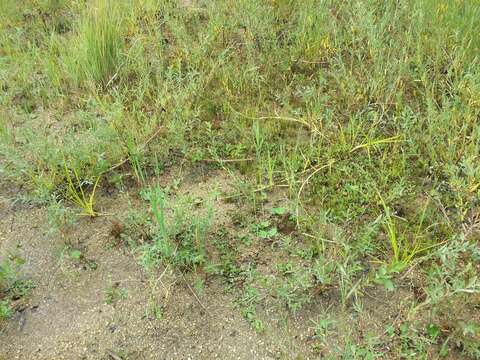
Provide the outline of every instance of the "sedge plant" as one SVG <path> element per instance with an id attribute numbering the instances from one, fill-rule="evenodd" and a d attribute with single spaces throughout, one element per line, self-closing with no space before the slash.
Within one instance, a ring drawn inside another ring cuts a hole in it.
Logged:
<path id="1" fill-rule="evenodd" d="M 424 220 L 428 202 L 425 206 L 421 215 L 419 224 L 411 240 L 408 238 L 406 233 L 399 230 L 398 225 L 390 209 L 386 204 L 382 196 L 379 194 L 380 199 L 384 212 L 384 220 L 383 227 L 386 233 L 392 253 L 392 257 L 390 261 L 391 265 L 397 268 L 402 268 L 410 264 L 414 257 L 424 252 L 433 246 L 423 246 L 420 240 L 420 230 Z"/>
<path id="2" fill-rule="evenodd" d="M 86 215 L 92 217 L 99 215 L 94 209 L 95 197 L 96 190 L 101 176 L 98 176 L 89 195 L 84 190 L 84 182 L 81 181 L 76 168 L 72 168 L 73 178 L 67 166 L 66 161 L 64 161 L 64 168 L 66 180 L 66 188 L 65 193 L 66 197 L 81 209 L 83 210 L 82 215 Z"/>

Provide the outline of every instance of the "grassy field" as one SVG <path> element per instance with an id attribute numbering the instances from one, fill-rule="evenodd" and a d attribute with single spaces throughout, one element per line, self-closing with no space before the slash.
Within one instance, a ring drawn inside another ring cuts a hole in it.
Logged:
<path id="1" fill-rule="evenodd" d="M 304 323 L 313 332 L 310 351 L 318 356 L 349 359 L 398 358 L 480 358 L 480 248 L 480 71 L 479 0 L 402 0 L 398 1 L 356 0 L 246 0 L 136 1 L 0 0 L 0 174 L 2 181 L 22 187 L 13 201 L 47 208 L 49 230 L 54 234 L 76 226 L 86 218 L 111 217 L 114 234 L 148 275 L 166 271 L 179 278 L 187 276 L 193 291 L 201 292 L 212 277 L 222 279 L 226 291 L 234 294 L 234 306 L 260 335 L 272 326 L 264 312 L 267 307 L 286 320 L 327 301 L 331 306 Z M 157 179 L 178 168 L 221 175 L 229 190 L 212 191 L 199 197 L 176 193 L 180 178 L 163 187 Z M 13 288 L 15 261 L 4 257 L 0 270 L 0 317 L 10 321 L 15 288 L 32 289 L 34 285 L 22 280 Z M 349 328 L 339 313 L 358 317 L 379 304 L 402 311 L 380 321 L 380 328 L 372 332 Z M 127 192 L 144 205 L 131 207 L 126 217 L 104 212 L 99 199 Z M 113 302 L 119 291 L 109 287 L 107 297 Z M 218 219 L 227 216 L 230 221 L 220 226 Z M 222 203 L 231 207 L 226 216 Z M 154 306 L 150 310 L 156 314 L 162 311 Z"/>

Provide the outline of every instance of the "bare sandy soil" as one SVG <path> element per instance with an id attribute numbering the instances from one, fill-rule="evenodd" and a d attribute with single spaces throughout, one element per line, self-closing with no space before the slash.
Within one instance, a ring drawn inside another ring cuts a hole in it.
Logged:
<path id="1" fill-rule="evenodd" d="M 25 276 L 33 280 L 36 286 L 26 303 L 20 307 L 13 318 L 3 325 L 0 332 L 0 359 L 215 359 L 265 359 L 274 358 L 277 349 L 272 342 L 256 333 L 233 306 L 231 296 L 226 294 L 220 281 L 213 279 L 202 294 L 194 293 L 188 279 L 173 279 L 159 273 L 156 285 L 143 271 L 136 258 L 123 247 L 112 246 L 111 217 L 103 216 L 93 219 L 82 219 L 75 229 L 67 234 L 49 234 L 46 209 L 12 203 L 18 190 L 4 183 L 1 190 L 0 227 L 0 253 L 4 258 L 8 254 L 15 254 L 26 261 L 21 270 Z M 114 195 L 116 197 L 100 200 L 103 209 L 106 213 L 120 215 L 125 209 L 127 195 Z M 104 299 L 107 287 L 120 289 L 125 295 L 108 305 Z M 153 295 L 163 309 L 160 319 L 154 318 L 147 310 Z M 68 248 L 81 249 L 82 261 L 72 261 L 64 251 Z"/>
<path id="2" fill-rule="evenodd" d="M 46 208 L 25 204 L 17 201 L 19 189 L 3 182 L 0 187 L 0 260 L 13 255 L 22 258 L 25 262 L 21 269 L 21 275 L 32 280 L 36 286 L 30 295 L 17 308 L 14 317 L 0 325 L 0 360 L 21 359 L 278 359 L 317 359 L 326 354 L 334 357 L 338 339 L 334 336 L 314 351 L 313 320 L 326 311 L 334 315 L 339 325 L 337 331 L 350 333 L 360 340 L 367 332 L 383 334 L 385 323 L 394 323 L 406 310 L 402 305 L 392 306 L 384 292 L 371 295 L 361 315 L 342 309 L 335 291 L 318 297 L 295 315 L 280 311 L 273 303 L 275 299 L 265 298 L 258 314 L 266 325 L 264 333 L 257 333 L 243 317 L 235 304 L 235 294 L 226 291 L 224 280 L 218 277 L 207 277 L 203 291 L 197 291 L 194 286 L 195 279 L 193 274 L 180 275 L 161 268 L 154 274 L 147 274 L 139 263 L 138 254 L 124 244 L 120 244 L 111 231 L 116 219 L 124 219 L 130 206 L 145 206 L 137 197 L 127 193 L 102 193 L 97 203 L 105 215 L 93 219 L 82 217 L 74 227 L 66 231 L 51 232 Z M 196 174 L 183 177 L 173 171 L 157 181 L 163 186 L 178 178 L 182 178 L 178 190 L 201 197 L 215 189 L 228 187 L 227 176 L 221 173 Z M 256 259 L 259 271 L 268 272 L 270 264 L 276 255 L 265 248 L 251 249 L 241 256 Z M 219 199 L 215 204 L 217 225 L 233 228 L 232 219 L 226 214 L 237 205 L 227 203 Z M 82 254 L 80 259 L 73 259 L 70 255 L 73 248 Z M 118 295 L 108 301 L 108 289 Z M 152 311 L 152 303 L 160 310 L 156 315 Z M 408 290 L 401 295 L 407 298 L 413 295 Z"/>

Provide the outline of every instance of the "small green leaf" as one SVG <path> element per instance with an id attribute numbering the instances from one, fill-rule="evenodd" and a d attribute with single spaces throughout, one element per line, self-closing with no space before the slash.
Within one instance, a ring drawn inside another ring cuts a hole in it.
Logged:
<path id="1" fill-rule="evenodd" d="M 20 266 L 24 265 L 26 261 L 22 258 L 17 256 L 15 256 L 13 260 L 16 265 Z"/>
<path id="2" fill-rule="evenodd" d="M 393 291 L 394 289 L 394 283 L 389 279 L 384 279 L 383 282 L 384 287 L 389 291 Z"/>
<path id="3" fill-rule="evenodd" d="M 267 239 L 274 237 L 276 234 L 277 236 L 278 231 L 276 227 L 274 227 L 268 230 L 259 230 L 257 234 L 260 238 Z"/>
<path id="4" fill-rule="evenodd" d="M 264 238 L 268 238 L 268 232 L 264 230 L 260 230 L 257 235 L 261 238 L 266 239 Z"/>
<path id="5" fill-rule="evenodd" d="M 389 337 L 391 337 L 395 336 L 395 327 L 394 329 L 393 325 L 389 324 L 386 329 L 386 332 Z"/>
<path id="6" fill-rule="evenodd" d="M 264 221 L 260 223 L 259 223 L 258 227 L 261 229 L 265 229 L 267 228 L 271 225 L 270 221 Z"/>
<path id="7" fill-rule="evenodd" d="M 98 265 L 96 261 L 94 260 L 88 260 L 86 266 L 87 264 L 87 267 L 91 270 L 96 270 L 98 267 Z"/>
<path id="8" fill-rule="evenodd" d="M 278 231 L 276 227 L 272 227 L 274 228 L 271 228 L 268 232 L 269 237 L 273 237 L 277 235 L 278 233 Z"/>
<path id="9" fill-rule="evenodd" d="M 283 215 L 288 212 L 288 209 L 284 207 L 278 207 L 274 208 L 271 208 L 270 211 L 273 215 Z"/>
<path id="10" fill-rule="evenodd" d="M 429 324 L 426 326 L 426 330 L 428 334 L 432 339 L 436 339 L 439 335 L 440 333 L 440 329 L 437 325 L 433 324 Z"/>
<path id="11" fill-rule="evenodd" d="M 70 257 L 77 260 L 81 260 L 80 259 L 82 256 L 82 252 L 79 250 L 72 250 L 70 253 Z"/>
<path id="12" fill-rule="evenodd" d="M 384 266 L 380 267 L 375 275 L 375 277 L 374 281 L 378 284 L 382 285 L 389 291 L 395 290 L 394 289 L 394 284 L 392 280 L 391 281 L 392 277 L 389 273 L 388 269 Z"/>

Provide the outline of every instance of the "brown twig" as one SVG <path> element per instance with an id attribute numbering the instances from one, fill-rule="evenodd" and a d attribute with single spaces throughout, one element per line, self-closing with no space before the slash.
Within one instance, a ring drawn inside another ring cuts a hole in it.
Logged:
<path id="1" fill-rule="evenodd" d="M 107 350 L 107 354 L 109 355 L 111 359 L 116 360 L 122 360 L 122 358 L 111 351 L 109 350 Z"/>
<path id="2" fill-rule="evenodd" d="M 183 279 L 185 283 L 195 298 L 196 300 L 204 310 L 208 313 L 208 311 L 207 309 L 200 300 L 193 289 L 191 287 L 185 278 L 184 274 L 182 272 L 181 274 Z"/>

